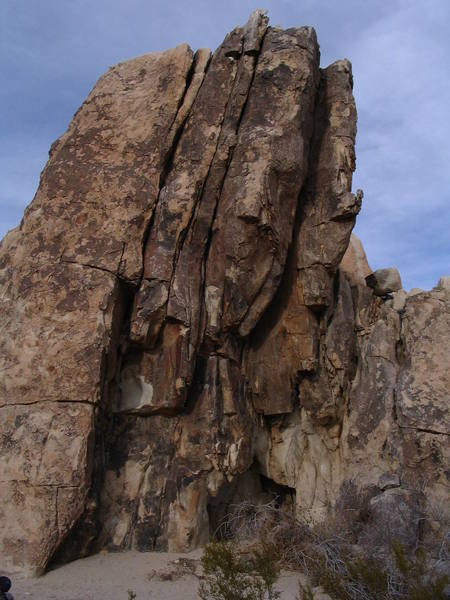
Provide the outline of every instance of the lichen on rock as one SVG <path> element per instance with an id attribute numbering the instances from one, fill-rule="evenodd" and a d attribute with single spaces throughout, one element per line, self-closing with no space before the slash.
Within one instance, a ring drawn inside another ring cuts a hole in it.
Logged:
<path id="1" fill-rule="evenodd" d="M 290 498 L 298 514 L 316 523 L 332 513 L 348 480 L 373 491 L 373 511 L 408 498 L 420 477 L 436 502 L 444 496 L 448 440 L 448 355 L 441 351 L 449 337 L 449 287 L 445 279 L 433 291 L 406 295 L 398 281 L 371 274 L 362 246 L 351 234 L 362 200 L 362 192 L 351 193 L 356 122 L 351 65 L 346 59 L 320 69 L 317 38 L 313 28 L 271 28 L 263 11 L 254 12 L 246 26 L 235 28 L 213 54 L 203 48 L 195 53 L 186 45 L 118 64 L 101 77 L 64 134 L 53 145 L 38 190 L 19 227 L 8 234 L 0 245 L 0 372 L 0 453 L 2 461 L 0 557 L 5 568 L 44 571 L 52 561 L 68 561 L 98 550 L 153 549 L 188 550 L 205 542 L 231 504 L 241 498 L 267 499 L 274 490 Z"/>

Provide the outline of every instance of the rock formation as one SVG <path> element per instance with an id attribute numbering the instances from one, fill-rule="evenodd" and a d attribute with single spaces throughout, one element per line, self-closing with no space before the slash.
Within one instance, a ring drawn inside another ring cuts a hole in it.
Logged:
<path id="1" fill-rule="evenodd" d="M 448 343 L 450 292 L 446 279 L 434 290 L 408 296 L 403 290 L 381 293 L 365 285 L 370 271 L 358 240 L 349 241 L 363 193 L 351 194 L 356 118 L 350 63 L 344 59 L 320 70 L 318 45 L 313 28 L 272 29 L 261 11 L 254 12 L 246 26 L 232 31 L 214 54 L 182 45 L 170 51 L 146 55 L 113 67 L 100 79 L 64 134 L 52 147 L 38 190 L 19 227 L 5 236 L 0 249 L 0 353 L 1 555 L 4 566 L 42 572 L 54 560 L 70 560 L 101 549 L 187 550 L 205 542 L 230 504 L 244 497 L 265 498 L 275 488 L 280 497 L 290 496 L 299 515 L 318 522 L 334 511 L 348 486 L 369 491 L 374 512 L 385 506 L 410 505 L 413 492 L 426 485 L 428 500 L 438 503 L 445 493 L 448 428 L 449 363 L 443 348 Z"/>

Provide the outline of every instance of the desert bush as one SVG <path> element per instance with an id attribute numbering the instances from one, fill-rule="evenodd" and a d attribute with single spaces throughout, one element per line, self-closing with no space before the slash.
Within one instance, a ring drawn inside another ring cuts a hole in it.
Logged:
<path id="1" fill-rule="evenodd" d="M 206 545 L 201 561 L 204 573 L 204 580 L 200 582 L 199 595 L 202 600 L 275 600 L 279 599 L 279 592 L 273 588 L 279 574 L 279 569 L 274 546 L 263 541 L 260 547 L 252 550 L 249 557 L 243 558 L 236 545 L 226 541 L 214 541 Z"/>
<path id="2" fill-rule="evenodd" d="M 306 584 L 307 585 L 303 585 L 300 580 L 299 585 L 299 593 L 300 595 L 296 597 L 296 600 L 314 600 L 314 594 L 312 590 L 310 585 Z"/>
<path id="3" fill-rule="evenodd" d="M 365 520 L 358 524 L 352 523 L 351 519 L 346 520 L 342 528 L 338 522 L 333 520 L 318 527 L 312 527 L 279 508 L 275 502 L 259 505 L 247 502 L 235 507 L 221 527 L 220 534 L 242 541 L 250 539 L 256 548 L 260 540 L 270 540 L 276 548 L 283 566 L 290 567 L 305 573 L 313 586 L 320 586 L 331 596 L 340 600 L 396 600 L 401 599 L 420 600 L 442 600 L 446 599 L 445 590 L 450 578 L 440 572 L 441 562 L 432 561 L 429 552 L 420 546 L 413 551 L 401 541 L 392 539 L 392 533 L 383 541 L 382 532 L 386 530 L 385 523 L 372 523 L 368 510 L 370 503 L 367 498 L 361 498 L 361 506 L 354 511 L 361 521 L 361 511 Z M 313 597 L 311 587 L 300 586 L 300 600 L 308 600 Z M 364 544 L 355 544 L 358 534 L 364 540 Z M 364 527 L 377 529 L 369 533 L 364 531 Z M 367 543 L 369 539 L 376 541 L 371 547 Z"/>

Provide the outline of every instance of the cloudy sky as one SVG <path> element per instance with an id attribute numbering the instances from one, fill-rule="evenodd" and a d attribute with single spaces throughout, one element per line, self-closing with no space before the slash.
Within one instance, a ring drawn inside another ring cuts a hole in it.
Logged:
<path id="1" fill-rule="evenodd" d="M 363 188 L 365 197 L 355 232 L 362 238 L 372 269 L 395 265 L 400 269 L 405 289 L 434 287 L 440 275 L 450 272 L 450 0 L 264 0 L 207 0 L 0 0 L 0 236 L 19 223 L 25 206 L 32 200 L 51 142 L 64 132 L 72 116 L 102 73 L 114 63 L 148 52 L 165 49 L 186 41 L 195 49 L 202 47 L 216 48 L 230 29 L 245 22 L 253 8 L 267 8 L 272 25 L 287 27 L 313 24 L 318 34 L 323 67 L 337 59 L 346 57 L 352 60 L 358 113 L 357 168 L 353 188 Z"/>

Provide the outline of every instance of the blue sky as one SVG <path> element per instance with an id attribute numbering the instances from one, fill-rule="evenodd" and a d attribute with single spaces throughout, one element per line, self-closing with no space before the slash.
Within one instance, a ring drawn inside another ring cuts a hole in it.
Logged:
<path id="1" fill-rule="evenodd" d="M 187 41 L 193 48 L 206 47 L 215 49 L 228 31 L 238 24 L 244 24 L 253 8 L 267 8 L 272 25 L 290 26 L 313 25 L 318 33 L 323 67 L 344 56 L 352 61 L 358 114 L 357 167 L 353 188 L 363 188 L 365 196 L 355 231 L 363 242 L 372 269 L 396 265 L 401 272 L 404 288 L 432 288 L 441 275 L 450 273 L 450 0 L 266 0 L 264 4 L 247 0 L 229 0 L 225 3 L 212 0 L 89 0 L 0 0 L 0 236 L 19 223 L 25 206 L 33 199 L 51 142 L 64 132 L 76 110 L 102 73 L 114 63 L 148 52 L 165 49 Z"/>

